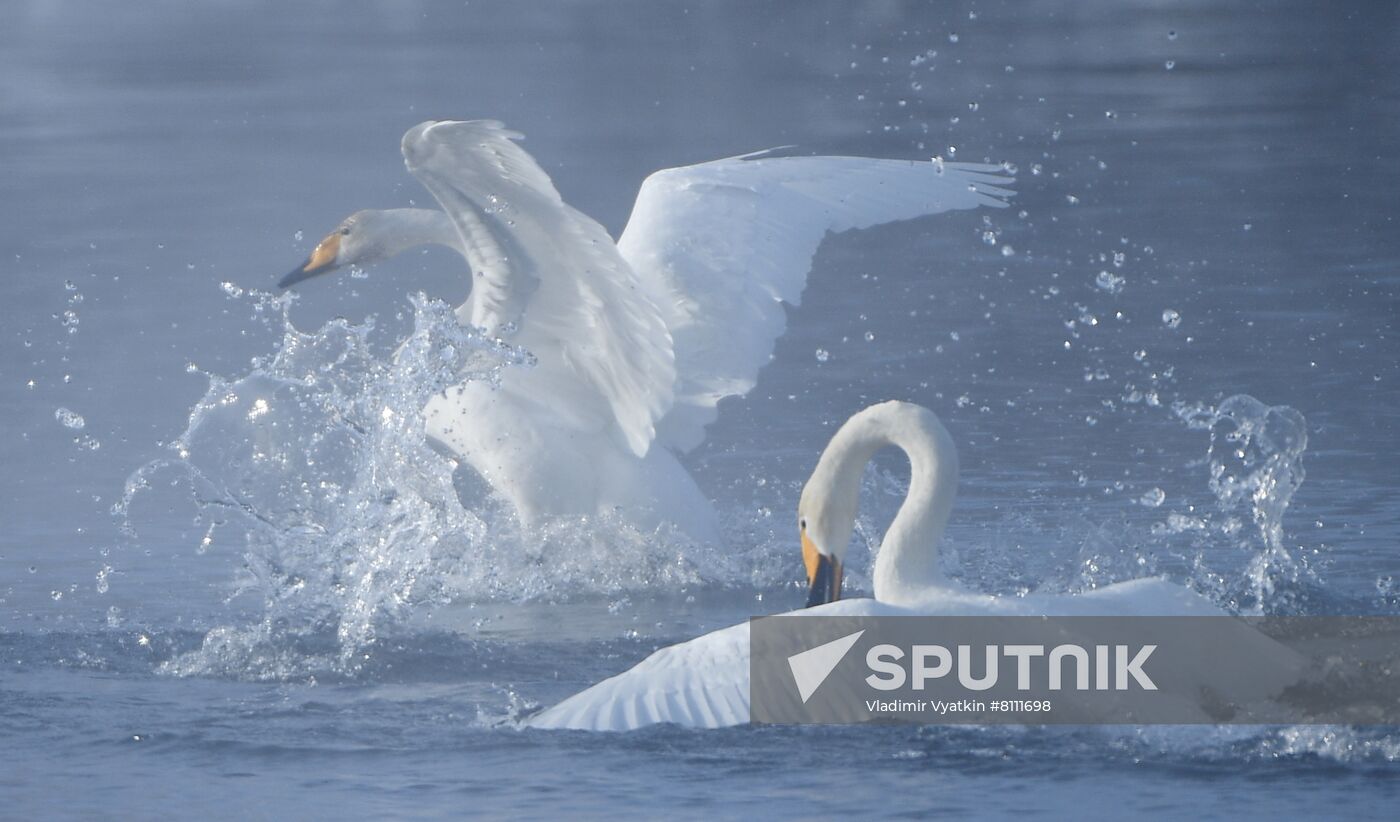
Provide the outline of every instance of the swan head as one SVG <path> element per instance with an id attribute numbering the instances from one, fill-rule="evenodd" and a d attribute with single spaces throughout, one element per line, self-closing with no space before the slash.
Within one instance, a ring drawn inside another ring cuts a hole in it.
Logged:
<path id="1" fill-rule="evenodd" d="M 804 563 L 809 585 L 807 608 L 840 600 L 845 552 L 854 528 L 859 491 L 842 493 L 836 486 L 837 478 L 820 463 L 803 490 L 798 509 L 798 522 Z"/>
<path id="2" fill-rule="evenodd" d="M 279 280 L 278 287 L 283 289 L 316 276 L 334 271 L 346 266 L 361 266 L 371 264 L 392 255 L 384 241 L 386 234 L 384 225 L 386 212 L 363 210 L 350 215 L 321 240 L 303 264 Z"/>

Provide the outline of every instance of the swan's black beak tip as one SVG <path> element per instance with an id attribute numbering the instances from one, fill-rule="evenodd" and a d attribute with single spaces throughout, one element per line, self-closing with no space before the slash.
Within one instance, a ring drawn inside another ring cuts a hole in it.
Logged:
<path id="1" fill-rule="evenodd" d="M 283 292 L 303 280 L 308 280 L 320 273 L 319 270 L 307 270 L 311 263 L 311 259 L 287 273 L 283 278 L 277 281 L 277 288 Z"/>
<path id="2" fill-rule="evenodd" d="M 815 571 L 811 576 L 808 599 L 805 607 L 812 607 L 825 604 L 839 600 L 841 595 L 842 566 L 839 560 L 825 555 L 818 555 Z"/>

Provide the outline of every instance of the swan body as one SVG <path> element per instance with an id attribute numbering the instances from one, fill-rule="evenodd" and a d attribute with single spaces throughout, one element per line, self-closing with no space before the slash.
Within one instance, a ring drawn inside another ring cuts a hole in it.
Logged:
<path id="1" fill-rule="evenodd" d="M 950 435 L 931 411 L 910 403 L 888 402 L 862 410 L 841 427 L 823 453 L 800 498 L 798 522 L 812 595 L 810 607 L 787 614 L 800 616 L 1225 616 L 1225 612 L 1200 595 L 1160 578 L 1144 578 L 1110 585 L 1080 594 L 1032 594 L 1018 598 L 970 592 L 941 578 L 936 548 L 951 509 L 958 476 L 957 454 Z M 628 671 L 603 681 L 530 718 L 526 724 L 535 728 L 624 731 L 662 722 L 705 729 L 749 722 L 749 623 L 743 622 L 658 651 Z M 912 470 L 908 494 L 881 543 L 873 571 L 874 598 L 839 599 L 840 565 L 854 525 L 861 472 L 877 450 L 892 446 L 906 452 Z M 1291 651 L 1251 629 L 1247 653 L 1223 660 L 1219 654 L 1203 653 L 1203 665 L 1218 673 L 1223 665 L 1243 672 L 1276 671 L 1275 681 L 1291 681 L 1302 663 Z"/>
<path id="2" fill-rule="evenodd" d="M 356 212 L 319 243 L 305 263 L 281 280 L 283 288 L 350 264 L 364 266 L 424 244 L 443 244 L 461 253 L 472 272 L 471 295 L 457 310 L 458 321 L 532 352 L 535 366 L 507 369 L 496 386 L 468 381 L 430 400 L 425 410 L 425 433 L 509 500 L 527 526 L 549 517 L 617 513 L 646 531 L 667 523 L 697 542 L 718 543 L 720 534 L 710 505 L 676 457 L 700 443 L 721 399 L 749 391 L 785 327 L 784 302 L 798 305 L 812 258 L 825 234 L 958 209 L 1004 206 L 1010 180 L 997 166 L 842 157 L 786 157 L 763 153 L 655 172 L 643 183 L 626 229 L 616 243 L 598 223 L 565 203 L 542 168 L 517 143 L 522 136 L 493 121 L 430 121 L 408 130 L 400 146 L 408 169 L 432 194 L 442 208 Z"/>

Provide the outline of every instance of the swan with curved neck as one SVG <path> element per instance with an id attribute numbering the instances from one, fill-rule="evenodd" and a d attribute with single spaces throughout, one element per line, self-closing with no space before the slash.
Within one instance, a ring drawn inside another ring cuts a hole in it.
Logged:
<path id="1" fill-rule="evenodd" d="M 1144 578 L 1108 585 L 1078 594 L 1034 594 L 1006 597 L 975 593 L 946 582 L 939 571 L 937 545 L 952 508 L 958 476 L 958 458 L 951 436 L 932 411 L 906 402 L 888 402 L 862 410 L 840 428 L 822 454 L 800 497 L 798 521 L 809 587 L 808 606 L 787 616 L 1223 616 L 1226 612 L 1198 594 L 1160 578 Z M 660 650 L 627 671 L 599 683 L 530 718 L 526 724 L 537 728 L 619 731 L 660 723 L 712 728 L 749 722 L 749 623 L 745 622 Z M 840 599 L 843 557 L 853 530 L 863 469 L 878 450 L 895 446 L 908 456 L 911 475 L 908 493 L 882 542 L 873 571 L 874 598 Z M 1295 654 L 1258 633 L 1244 644 L 1233 646 L 1230 660 L 1204 652 L 1198 672 L 1181 672 L 1207 681 L 1225 665 L 1241 671 L 1270 671 L 1278 683 L 1292 682 L 1300 663 Z"/>
<path id="2" fill-rule="evenodd" d="M 743 395 L 751 388 L 785 326 L 784 303 L 799 304 L 812 256 L 828 234 L 953 210 L 1005 206 L 1010 180 L 997 166 L 841 157 L 776 156 L 769 152 L 654 172 L 642 185 L 626 229 L 615 242 L 603 227 L 565 202 L 543 169 L 517 144 L 522 136 L 493 121 L 429 121 L 408 130 L 400 145 L 407 168 L 432 193 L 442 210 L 413 208 L 355 212 L 321 240 L 303 263 L 279 282 L 284 289 L 339 269 L 367 266 L 413 248 L 436 243 L 457 250 L 471 271 L 471 293 L 455 313 L 459 322 L 531 352 L 534 366 L 504 369 L 497 384 L 468 380 L 433 398 L 424 409 L 425 434 L 510 502 L 526 528 L 551 518 L 607 515 L 647 532 L 666 525 L 698 544 L 721 542 L 716 514 L 677 456 L 700 444 L 724 397 Z"/>
<path id="3" fill-rule="evenodd" d="M 851 537 L 857 512 L 861 477 L 865 467 L 880 449 L 893 446 L 903 451 L 910 462 L 909 490 L 881 544 L 872 575 L 875 599 L 890 603 L 912 603 L 943 582 L 936 550 L 953 505 L 960 470 L 956 448 L 948 431 L 930 410 L 910 403 L 892 401 L 869 407 L 853 416 L 839 429 L 822 454 L 800 498 L 798 514 L 803 556 L 810 586 L 808 607 L 839 599 L 845 551 Z"/>

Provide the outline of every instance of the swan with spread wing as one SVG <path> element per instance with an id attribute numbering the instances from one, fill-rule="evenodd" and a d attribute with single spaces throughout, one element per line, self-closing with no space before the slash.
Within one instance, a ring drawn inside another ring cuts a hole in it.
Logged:
<path id="1" fill-rule="evenodd" d="M 532 352 L 535 366 L 507 369 L 496 386 L 470 380 L 433 398 L 425 408 L 425 432 L 509 500 L 527 528 L 551 517 L 615 512 L 645 531 L 667 525 L 699 543 L 721 540 L 712 507 L 676 457 L 700 443 L 721 399 L 748 392 L 786 325 L 782 302 L 798 305 L 813 256 L 826 234 L 954 210 L 1005 206 L 1010 180 L 998 166 L 843 157 L 789 157 L 762 153 L 655 172 L 643 183 L 626 229 L 616 243 L 600 224 L 565 203 L 544 171 L 516 142 L 522 136 L 493 121 L 429 121 L 408 130 L 401 143 L 407 169 L 430 191 L 442 209 L 361 210 L 346 219 L 280 284 L 283 288 L 339 268 L 368 265 L 412 248 L 437 243 L 459 251 L 472 271 L 472 291 L 457 311 L 459 321 Z"/>

